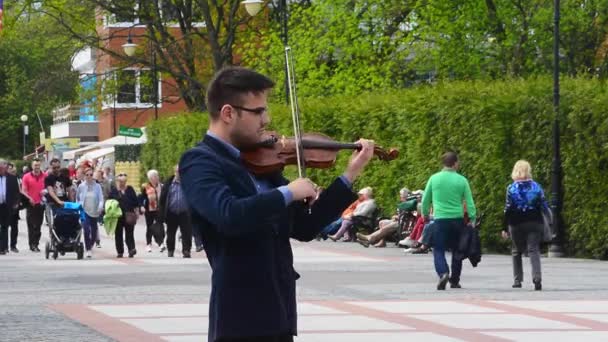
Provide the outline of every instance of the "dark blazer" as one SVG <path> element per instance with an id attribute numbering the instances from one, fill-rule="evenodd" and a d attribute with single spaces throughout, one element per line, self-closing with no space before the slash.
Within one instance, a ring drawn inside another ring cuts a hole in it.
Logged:
<path id="1" fill-rule="evenodd" d="M 166 221 L 167 211 L 168 211 L 169 197 L 170 190 L 175 176 L 172 176 L 166 180 L 163 184 L 164 184 L 162 188 L 159 200 L 158 217 L 159 222 L 163 223 Z"/>
<path id="2" fill-rule="evenodd" d="M 0 207 L 0 225 L 7 225 L 9 221 L 7 220 L 13 215 L 20 200 L 20 196 L 21 194 L 19 190 L 18 180 L 17 177 L 7 173 L 5 173 L 6 181 L 6 205 Z"/>
<path id="3" fill-rule="evenodd" d="M 255 184 L 240 159 L 235 158 L 220 141 L 207 135 L 202 142 L 182 156 L 179 167 L 182 178 L 182 186 L 189 204 L 194 228 L 201 230 L 203 243 L 212 272 L 208 341 L 214 341 L 220 338 L 230 338 L 284 334 L 297 334 L 297 324 L 295 282 L 299 277 L 293 266 L 293 256 L 289 238 L 310 242 L 326 225 L 333 221 L 356 197 L 342 180 L 336 179 L 319 197 L 311 209 L 311 215 L 302 202 L 293 202 L 286 208 L 282 193 L 276 189 L 257 194 Z M 266 178 L 274 186 L 287 185 L 288 181 L 279 173 Z"/>

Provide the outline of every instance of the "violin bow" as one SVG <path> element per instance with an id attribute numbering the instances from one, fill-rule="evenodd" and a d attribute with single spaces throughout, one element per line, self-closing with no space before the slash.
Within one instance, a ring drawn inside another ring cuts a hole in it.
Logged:
<path id="1" fill-rule="evenodd" d="M 300 121 L 300 112 L 297 98 L 294 65 L 293 59 L 290 46 L 285 46 L 285 52 L 286 70 L 287 74 L 288 90 L 292 117 L 296 150 L 298 173 L 300 178 L 306 178 L 306 171 L 305 162 L 303 154 L 302 135 Z"/>
<path id="2" fill-rule="evenodd" d="M 294 136 L 296 151 L 298 173 L 300 178 L 306 178 L 306 168 L 304 156 L 304 151 L 302 143 L 302 137 L 300 121 L 300 114 L 296 91 L 296 85 L 295 72 L 293 58 L 290 46 L 285 46 L 285 58 L 287 78 L 289 97 L 294 129 Z M 311 209 L 308 205 L 308 214 L 311 214 Z M 304 199 L 305 204 L 309 202 Z"/>

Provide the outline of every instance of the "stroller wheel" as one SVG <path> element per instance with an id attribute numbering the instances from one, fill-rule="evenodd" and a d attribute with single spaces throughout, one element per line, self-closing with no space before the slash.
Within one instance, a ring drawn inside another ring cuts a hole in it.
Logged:
<path id="1" fill-rule="evenodd" d="M 58 257 L 58 253 L 59 254 L 57 250 L 56 249 L 53 251 L 53 255 L 52 256 L 55 261 Z"/>
<path id="2" fill-rule="evenodd" d="M 48 241 L 45 245 L 45 258 L 48 259 L 49 259 L 50 253 L 50 244 Z"/>

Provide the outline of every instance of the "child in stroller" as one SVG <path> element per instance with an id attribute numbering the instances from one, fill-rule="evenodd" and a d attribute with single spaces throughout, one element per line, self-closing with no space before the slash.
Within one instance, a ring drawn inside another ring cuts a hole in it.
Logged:
<path id="1" fill-rule="evenodd" d="M 64 255 L 67 252 L 76 252 L 78 259 L 82 259 L 84 254 L 84 246 L 81 240 L 82 232 L 82 228 L 81 224 L 84 212 L 82 207 L 79 203 L 69 202 L 64 202 L 63 208 L 56 208 L 53 210 L 47 206 L 47 210 L 51 211 L 47 217 L 52 217 L 52 221 L 49 225 L 49 240 L 46 244 L 45 249 L 45 257 L 48 259 L 51 254 L 53 259 L 57 259 L 58 254 Z"/>

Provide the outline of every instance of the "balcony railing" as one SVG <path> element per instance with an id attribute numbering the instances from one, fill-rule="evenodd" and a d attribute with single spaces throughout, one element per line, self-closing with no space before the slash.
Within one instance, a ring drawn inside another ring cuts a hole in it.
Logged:
<path id="1" fill-rule="evenodd" d="M 53 119 L 53 123 L 56 124 L 65 122 L 76 121 L 84 122 L 93 121 L 97 121 L 98 117 L 96 107 L 91 105 L 66 105 L 68 106 L 60 107 L 56 108 L 52 113 Z"/>

